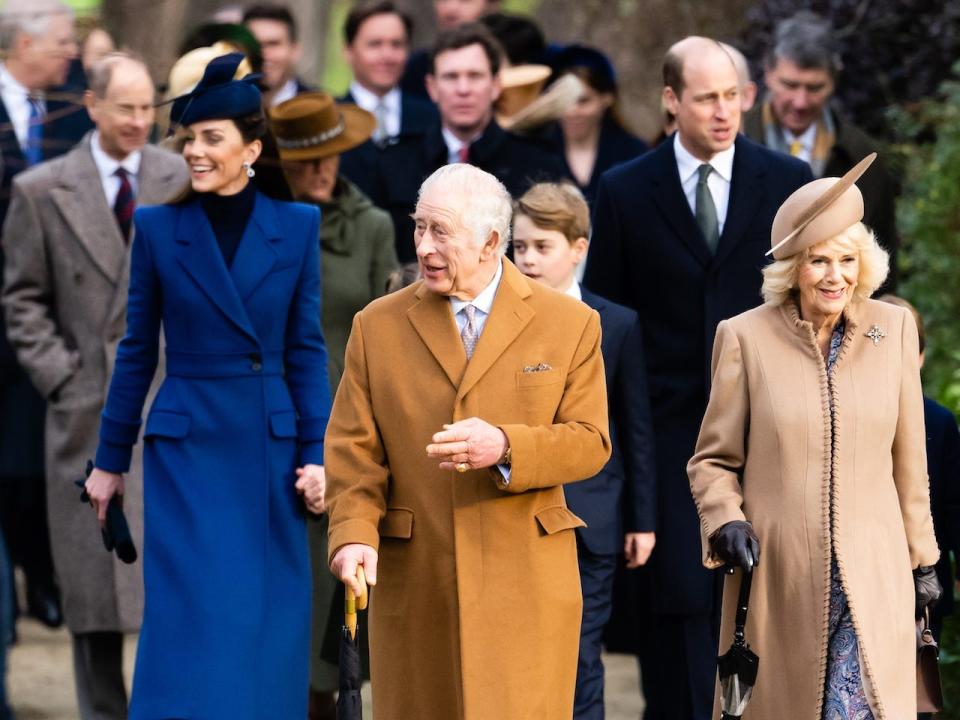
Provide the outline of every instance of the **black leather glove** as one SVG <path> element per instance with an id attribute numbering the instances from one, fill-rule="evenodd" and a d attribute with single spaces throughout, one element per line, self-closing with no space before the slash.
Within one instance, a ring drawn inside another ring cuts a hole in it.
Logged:
<path id="1" fill-rule="evenodd" d="M 739 567 L 745 570 L 751 569 L 759 564 L 760 549 L 759 540 L 750 523 L 746 521 L 732 521 L 723 525 L 711 536 L 710 543 L 712 552 L 730 566 Z"/>
<path id="2" fill-rule="evenodd" d="M 920 618 L 925 608 L 934 606 L 941 597 L 943 590 L 933 566 L 914 568 L 913 573 L 916 595 L 915 606 L 916 618 Z"/>

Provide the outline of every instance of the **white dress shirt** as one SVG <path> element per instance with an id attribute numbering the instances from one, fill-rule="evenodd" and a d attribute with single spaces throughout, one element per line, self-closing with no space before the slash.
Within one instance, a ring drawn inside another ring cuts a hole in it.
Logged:
<path id="1" fill-rule="evenodd" d="M 812 152 L 816 139 L 818 127 L 818 123 L 814 122 L 800 135 L 795 135 L 786 128 L 782 128 L 785 141 L 788 148 L 795 142 L 800 142 L 800 152 L 794 156 L 803 160 L 809 164 L 812 159 Z"/>
<path id="2" fill-rule="evenodd" d="M 16 138 L 22 149 L 27 141 L 30 116 L 30 99 L 31 95 L 39 102 L 43 115 L 47 114 L 45 102 L 38 93 L 32 93 L 11 75 L 4 64 L 0 63 L 0 96 L 9 116 Z"/>
<path id="3" fill-rule="evenodd" d="M 574 278 L 571 284 L 563 293 L 579 301 L 582 301 L 582 295 L 581 291 L 580 286 L 576 278 Z"/>
<path id="4" fill-rule="evenodd" d="M 499 260 L 496 273 L 491 281 L 481 293 L 471 301 L 460 300 L 451 296 L 450 301 L 459 332 L 462 333 L 467 321 L 466 315 L 460 311 L 468 305 L 475 306 L 474 325 L 477 332 L 478 342 L 483 330 L 487 318 L 490 314 L 503 273 L 503 261 Z M 497 464 L 497 468 L 504 480 L 504 485 L 509 484 L 512 468 L 508 465 Z"/>
<path id="5" fill-rule="evenodd" d="M 449 129 L 444 126 L 441 130 L 443 138 L 448 150 L 448 164 L 460 163 L 460 152 L 461 148 L 474 142 L 482 136 L 482 132 L 477 134 L 466 143 L 455 136 Z"/>
<path id="6" fill-rule="evenodd" d="M 123 161 L 119 162 L 107 154 L 101 147 L 99 132 L 95 130 L 90 141 L 91 152 L 98 171 L 106 200 L 109 207 L 114 208 L 121 183 L 120 178 L 115 174 L 120 166 L 126 171 L 135 198 L 137 191 L 137 179 L 143 151 L 138 150 L 128 155 Z"/>
<path id="7" fill-rule="evenodd" d="M 709 162 L 714 171 L 708 176 L 707 183 L 715 205 L 719 232 L 722 235 L 727 214 L 732 176 L 735 146 L 731 145 L 728 149 L 716 154 Z M 696 193 L 699 167 L 704 163 L 689 152 L 680 141 L 680 132 L 674 134 L 674 148 L 681 184 L 692 213 L 696 216 Z"/>
<path id="8" fill-rule="evenodd" d="M 273 96 L 271 100 L 271 106 L 274 107 L 287 100 L 294 98 L 298 93 L 298 85 L 296 79 L 292 78 L 279 88 Z"/>
<path id="9" fill-rule="evenodd" d="M 399 87 L 395 87 L 381 97 L 354 81 L 350 86 L 349 92 L 356 105 L 369 112 L 379 119 L 377 108 L 380 103 L 384 104 L 384 114 L 386 137 L 395 137 L 400 134 L 401 126 L 401 116 L 402 94 Z"/>

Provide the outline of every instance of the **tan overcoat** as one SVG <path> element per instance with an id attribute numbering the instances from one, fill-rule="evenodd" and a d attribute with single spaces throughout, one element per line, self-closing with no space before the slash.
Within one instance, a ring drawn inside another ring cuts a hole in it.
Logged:
<path id="1" fill-rule="evenodd" d="M 330 521 L 329 554 L 348 543 L 364 543 L 379 549 L 378 583 L 372 595 L 370 614 L 371 671 L 375 711 L 378 720 L 489 720 L 493 718 L 569 720 L 572 712 L 582 605 L 573 528 L 584 524 L 566 507 L 561 484 L 595 475 L 610 455 L 599 318 L 591 308 L 524 278 L 510 262 L 504 259 L 504 273 L 472 360 L 467 362 L 449 300 L 417 284 L 374 302 L 356 316 L 346 351 L 346 365 L 327 430 L 325 451 Z M 474 416 L 503 428 L 512 446 L 512 473 L 507 485 L 495 468 L 459 474 L 440 470 L 424 449 L 443 424 Z"/>
<path id="2" fill-rule="evenodd" d="M 6 261 L 3 300 L 9 337 L 20 362 L 38 391 L 47 399 L 45 454 L 48 518 L 54 564 L 62 595 L 65 621 L 72 632 L 119 631 L 130 632 L 139 629 L 143 605 L 142 562 L 126 566 L 104 549 L 94 511 L 78 502 L 80 491 L 74 484 L 97 449 L 100 415 L 109 385 L 117 346 L 125 331 L 130 254 L 105 195 L 91 151 L 89 134 L 73 151 L 20 174 L 14 179 L 12 199 L 4 228 L 3 244 Z M 187 166 L 179 156 L 147 145 L 143 150 L 137 181 L 137 204 L 144 205 L 163 203 L 187 182 Z M 137 548 L 142 549 L 142 481 L 138 454 L 125 478 L 124 507 Z"/>
<path id="3" fill-rule="evenodd" d="M 711 554 L 707 538 L 727 521 L 749 519 L 760 538 L 761 554 L 753 585 L 745 637 L 760 658 L 758 681 L 744 720 L 820 720 L 826 666 L 831 539 L 859 642 L 863 679 L 877 719 L 902 720 L 916 716 L 913 567 L 934 565 L 939 554 L 932 524 L 926 471 L 924 426 L 917 332 L 912 316 L 900 307 L 869 300 L 852 302 L 845 311 L 846 329 L 839 356 L 829 379 L 811 324 L 801 319 L 793 301 L 779 307 L 764 305 L 719 324 L 714 350 L 712 392 L 694 456 L 688 466 L 692 491 L 700 516 L 705 566 L 716 567 L 721 563 Z M 720 652 L 725 652 L 732 642 L 738 574 L 725 585 Z M 833 533 L 829 522 L 831 461 L 833 472 Z M 831 423 L 829 400 L 832 393 L 837 418 Z"/>

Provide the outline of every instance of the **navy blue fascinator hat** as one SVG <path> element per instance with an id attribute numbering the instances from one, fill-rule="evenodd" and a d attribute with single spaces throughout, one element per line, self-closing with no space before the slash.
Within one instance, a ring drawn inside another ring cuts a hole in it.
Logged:
<path id="1" fill-rule="evenodd" d="M 242 53 L 231 53 L 213 59 L 209 62 L 201 79 L 193 90 L 175 99 L 171 109 L 171 122 L 181 126 L 188 126 L 197 122 L 215 119 L 231 119 L 247 116 L 262 110 L 261 94 L 257 84 L 260 75 L 250 74 L 239 80 L 233 79 L 238 67 L 245 57 Z"/>
<path id="2" fill-rule="evenodd" d="M 599 92 L 616 92 L 617 86 L 617 78 L 615 70 L 607 55 L 595 48 L 579 44 L 572 44 L 558 49 L 550 55 L 550 64 L 557 76 L 566 71 L 577 68 L 586 68 L 590 75 L 590 82 Z"/>

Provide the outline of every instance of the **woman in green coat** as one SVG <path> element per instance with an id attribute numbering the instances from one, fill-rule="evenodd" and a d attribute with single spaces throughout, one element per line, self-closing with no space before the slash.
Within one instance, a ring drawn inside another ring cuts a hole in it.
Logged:
<path id="1" fill-rule="evenodd" d="M 335 395 L 343 370 L 344 354 L 353 316 L 374 299 L 384 294 L 389 274 L 397 268 L 392 221 L 386 212 L 376 207 L 356 186 L 338 173 L 341 153 L 363 143 L 372 135 L 376 122 L 373 115 L 353 105 L 336 103 L 330 95 L 320 92 L 302 93 L 272 109 L 271 121 L 288 181 L 297 200 L 318 205 L 321 210 L 320 234 L 321 282 L 321 323 L 327 345 L 331 393 Z M 308 524 L 313 568 L 313 636 L 310 715 L 311 720 L 335 718 L 334 693 L 338 685 L 336 668 L 319 657 L 337 582 L 327 568 L 327 517 L 324 513 Z"/>

